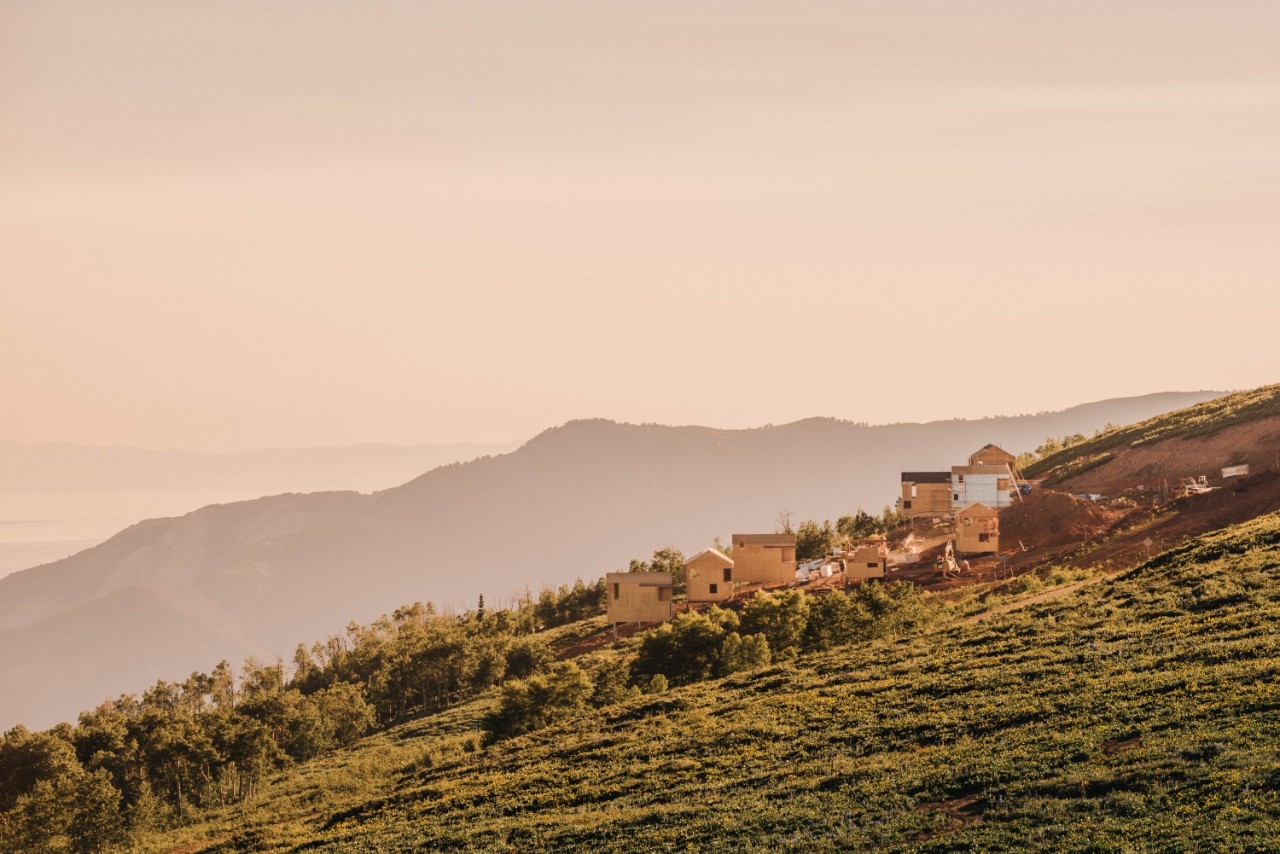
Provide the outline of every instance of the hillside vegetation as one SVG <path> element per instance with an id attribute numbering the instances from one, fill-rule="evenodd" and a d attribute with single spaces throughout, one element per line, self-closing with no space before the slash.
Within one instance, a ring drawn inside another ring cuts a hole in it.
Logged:
<path id="1" fill-rule="evenodd" d="M 1047 484 L 1054 484 L 1109 462 L 1119 450 L 1144 446 L 1171 439 L 1191 440 L 1208 438 L 1231 428 L 1268 418 L 1280 417 L 1280 383 L 1224 396 L 1138 422 L 1125 427 L 1112 429 L 1059 450 L 1024 467 L 1022 474 L 1029 478 L 1043 478 Z"/>
<path id="2" fill-rule="evenodd" d="M 519 737 L 489 743 L 476 728 L 497 700 L 493 694 L 402 726 L 274 778 L 256 803 L 214 812 L 203 822 L 145 846 L 155 851 L 400 851 L 462 848 L 483 850 L 876 849 L 889 850 L 1266 851 L 1280 835 L 1280 769 L 1275 746 L 1280 735 L 1280 640 L 1272 629 L 1280 617 L 1280 513 L 1193 540 L 1109 581 L 979 622 L 959 620 L 901 628 L 898 635 L 802 655 L 798 659 L 658 693 L 631 696 Z"/>

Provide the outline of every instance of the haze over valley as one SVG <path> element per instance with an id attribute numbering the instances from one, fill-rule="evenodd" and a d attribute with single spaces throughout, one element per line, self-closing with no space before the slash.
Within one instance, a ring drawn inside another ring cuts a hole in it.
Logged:
<path id="1" fill-rule="evenodd" d="M 437 466 L 512 450 L 516 444 L 468 444 L 401 446 L 371 444 L 345 447 L 222 453 L 22 443 L 0 440 L 0 575 L 62 558 L 96 544 L 142 519 L 181 515 L 209 504 L 233 502 L 287 492 L 350 490 L 366 493 L 395 486 Z"/>

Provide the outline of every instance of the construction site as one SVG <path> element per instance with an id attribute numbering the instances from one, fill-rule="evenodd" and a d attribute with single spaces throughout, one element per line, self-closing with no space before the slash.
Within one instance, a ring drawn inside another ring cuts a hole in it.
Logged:
<path id="1" fill-rule="evenodd" d="M 1210 474 L 1169 475 L 1169 466 L 1153 466 L 1146 451 L 1131 464 L 1108 467 L 1105 478 L 1073 478 L 1050 485 L 1020 476 L 1013 455 L 990 443 L 946 472 L 903 471 L 897 508 L 905 522 L 882 534 L 844 541 L 820 557 L 797 562 L 795 533 L 733 534 L 728 553 L 711 547 L 691 557 L 685 565 L 687 596 L 675 596 L 672 576 L 664 573 L 610 573 L 607 620 L 624 633 L 670 619 L 686 610 L 712 607 L 740 608 L 757 593 L 796 588 L 817 596 L 872 580 L 902 580 L 936 593 L 994 584 L 1052 568 L 1119 571 L 1184 540 L 1280 507 L 1280 470 L 1238 463 L 1216 465 Z M 1217 454 L 1189 461 L 1205 465 L 1225 458 Z"/>

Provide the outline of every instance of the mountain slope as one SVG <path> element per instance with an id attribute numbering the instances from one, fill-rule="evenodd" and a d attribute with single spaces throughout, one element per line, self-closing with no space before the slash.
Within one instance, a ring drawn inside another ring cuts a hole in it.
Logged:
<path id="1" fill-rule="evenodd" d="M 188 639 L 163 645 L 153 678 L 182 678 L 244 647 L 286 657 L 299 640 L 319 638 L 413 600 L 431 600 L 450 606 L 470 604 L 480 592 L 493 604 L 525 588 L 597 577 L 668 543 L 689 552 L 736 531 L 772 530 L 776 513 L 785 508 L 799 517 L 834 518 L 862 506 L 874 510 L 895 500 L 900 470 L 947 466 L 989 441 L 1016 450 L 1037 445 L 1047 436 L 1092 430 L 1138 412 L 1147 415 L 1206 396 L 1192 393 L 1123 400 L 1038 416 L 869 427 L 826 419 L 741 431 L 584 421 L 547 431 L 512 453 L 439 468 L 400 487 L 369 495 L 338 493 L 280 496 L 205 508 L 178 518 L 150 520 L 72 558 L 0 578 L 0 728 L 19 721 L 42 727 L 103 700 L 94 680 L 102 661 L 134 654 L 114 634 L 83 631 L 73 622 L 65 626 L 68 655 L 45 654 L 24 633 L 73 607 L 111 608 L 110 593 L 134 585 L 185 592 L 232 618 L 246 643 L 211 659 L 208 644 Z M 72 686 L 65 701 L 49 702 L 43 683 L 29 681 L 33 672 Z M 147 686 L 129 676 L 112 682 L 117 692 L 137 691 Z M 162 607 L 153 618 L 162 623 L 171 617 Z M 17 663 L 11 649 L 33 658 Z"/>
<path id="2" fill-rule="evenodd" d="M 440 465 L 513 450 L 517 446 L 464 444 L 405 446 L 380 445 L 220 453 L 47 444 L 35 445 L 0 440 L 0 576 L 90 547 L 140 519 L 175 515 L 213 503 L 225 503 L 288 491 L 307 492 L 341 489 L 365 492 L 388 488 Z"/>
<path id="3" fill-rule="evenodd" d="M 469 725 L 493 702 L 490 698 L 368 738 L 353 749 L 280 775 L 257 807 L 156 842 L 147 850 L 256 851 L 283 851 L 795 849 L 954 852 L 981 850 L 1119 851 L 1268 851 L 1280 835 L 1280 781 L 1275 750 L 1280 691 L 1274 678 L 1280 643 L 1272 627 L 1280 617 L 1280 514 L 1273 514 L 1181 545 L 1118 577 L 979 622 L 939 622 L 899 638 L 856 645 L 587 712 L 572 721 L 483 748 Z"/>
<path id="4" fill-rule="evenodd" d="M 1280 470 L 1280 383 L 1218 398 L 1164 414 L 1095 437 L 1052 454 L 1028 467 L 1022 474 L 1066 490 L 1112 493 L 1145 485 L 1153 488 L 1165 480 L 1175 486 L 1181 477 L 1202 475 L 1219 482 L 1221 467 L 1248 464 L 1255 473 L 1262 470 Z"/>

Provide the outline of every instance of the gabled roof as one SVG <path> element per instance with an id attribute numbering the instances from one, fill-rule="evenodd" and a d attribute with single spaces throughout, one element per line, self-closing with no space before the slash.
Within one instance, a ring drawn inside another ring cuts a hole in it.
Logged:
<path id="1" fill-rule="evenodd" d="M 929 483 L 950 483 L 952 475 L 948 472 L 902 472 L 901 479 L 901 483 L 914 483 L 918 484 Z"/>
<path id="2" fill-rule="evenodd" d="M 1010 474 L 1007 467 L 998 465 L 972 465 L 968 466 L 953 466 L 951 470 L 951 474 L 974 475 L 988 475 L 994 477 L 1000 477 L 1007 478 Z"/>
<path id="3" fill-rule="evenodd" d="M 987 444 L 969 456 L 971 461 L 976 457 L 991 452 L 997 452 L 1001 455 L 1009 460 L 1015 460 L 1016 456 L 1006 451 L 1002 448 L 993 444 Z"/>
<path id="4" fill-rule="evenodd" d="M 979 517 L 988 517 L 999 516 L 998 511 L 980 502 L 973 502 L 963 509 L 957 512 L 957 518 L 964 516 Z"/>
<path id="5" fill-rule="evenodd" d="M 717 558 L 724 563 L 731 567 L 734 563 L 732 559 L 715 548 L 707 548 L 687 560 L 685 564 L 687 566 L 704 556 L 711 556 Z"/>

